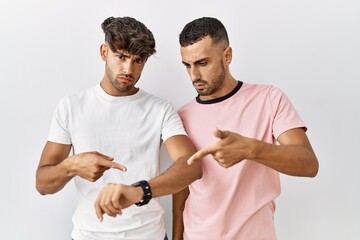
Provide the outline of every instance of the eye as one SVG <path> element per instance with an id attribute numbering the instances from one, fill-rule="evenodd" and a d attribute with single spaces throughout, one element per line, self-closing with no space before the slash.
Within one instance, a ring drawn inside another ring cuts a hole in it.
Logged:
<path id="1" fill-rule="evenodd" d="M 184 63 L 183 64 L 186 68 L 190 68 L 190 64 Z"/>
<path id="2" fill-rule="evenodd" d="M 143 59 L 141 58 L 136 58 L 134 61 L 136 62 L 134 63 L 141 64 L 143 63 Z"/>
<path id="3" fill-rule="evenodd" d="M 118 54 L 117 57 L 122 60 L 125 60 L 126 58 L 126 56 L 122 54 Z"/>
<path id="4" fill-rule="evenodd" d="M 202 61 L 198 62 L 198 65 L 201 66 L 206 66 L 207 64 L 207 62 L 205 61 Z"/>

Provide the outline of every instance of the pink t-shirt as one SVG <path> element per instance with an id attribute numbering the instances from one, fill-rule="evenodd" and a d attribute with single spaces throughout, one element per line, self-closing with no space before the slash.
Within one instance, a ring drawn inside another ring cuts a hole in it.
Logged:
<path id="1" fill-rule="evenodd" d="M 195 240 L 211 239 L 218 240 L 234 240 L 243 239 L 247 240 L 276 239 L 273 217 L 275 209 L 274 199 L 280 194 L 279 172 L 253 161 L 245 160 L 229 168 L 222 167 L 209 155 L 202 160 L 203 177 L 190 185 L 190 194 L 186 202 L 184 213 L 184 239 Z M 279 135 L 292 128 L 306 127 L 289 100 L 279 89 L 269 85 L 258 85 L 239 82 L 237 87 L 226 96 L 219 99 L 206 101 L 194 100 L 182 107 L 179 112 L 188 135 L 193 141 L 197 150 L 214 144 L 217 140 L 213 135 L 213 131 L 217 128 L 235 132 L 247 137 L 253 138 L 270 143 L 275 143 Z"/>

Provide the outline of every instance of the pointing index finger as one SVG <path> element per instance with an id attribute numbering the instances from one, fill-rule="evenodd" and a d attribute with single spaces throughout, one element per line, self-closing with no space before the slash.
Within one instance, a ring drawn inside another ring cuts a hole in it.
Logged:
<path id="1" fill-rule="evenodd" d="M 127 169 L 124 165 L 114 162 L 112 162 L 112 164 L 111 168 L 114 168 L 122 171 L 125 172 L 127 171 Z"/>
<path id="2" fill-rule="evenodd" d="M 100 165 L 106 167 L 110 168 L 114 168 L 120 170 L 124 172 L 128 171 L 127 170 L 125 166 L 118 163 L 112 161 L 104 160 L 105 161 L 101 161 Z"/>
<path id="3" fill-rule="evenodd" d="M 200 150 L 191 156 L 187 161 L 188 164 L 190 165 L 194 163 L 195 161 L 199 161 L 200 160 L 209 154 L 213 153 L 214 152 L 214 148 L 213 146 L 209 146 L 209 147 L 204 148 Z"/>

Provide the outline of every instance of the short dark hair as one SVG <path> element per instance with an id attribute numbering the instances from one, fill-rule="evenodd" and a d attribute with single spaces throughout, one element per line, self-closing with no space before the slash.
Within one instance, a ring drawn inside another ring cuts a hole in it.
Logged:
<path id="1" fill-rule="evenodd" d="M 222 23 L 218 19 L 211 17 L 203 17 L 194 20 L 185 25 L 179 36 L 179 40 L 181 47 L 185 47 L 194 43 L 208 36 L 212 39 L 212 41 L 216 44 L 223 41 L 229 46 L 229 41 L 226 29 Z"/>
<path id="2" fill-rule="evenodd" d="M 110 17 L 105 19 L 101 26 L 104 32 L 105 36 L 105 40 L 108 45 L 113 52 L 124 50 L 131 54 L 138 55 L 142 58 L 147 58 L 156 52 L 155 47 L 155 40 L 151 31 L 142 23 L 135 19 L 131 17 Z"/>

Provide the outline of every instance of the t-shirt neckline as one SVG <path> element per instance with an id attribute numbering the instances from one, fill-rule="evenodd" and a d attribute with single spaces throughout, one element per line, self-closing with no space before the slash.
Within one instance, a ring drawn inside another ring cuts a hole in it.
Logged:
<path id="1" fill-rule="evenodd" d="M 103 98 L 109 101 L 127 101 L 140 98 L 143 94 L 142 88 L 141 90 L 139 87 L 139 89 L 135 94 L 127 96 L 114 96 L 107 94 L 101 86 L 100 84 L 101 83 L 97 84 L 95 88 L 97 93 Z"/>
<path id="2" fill-rule="evenodd" d="M 243 84 L 243 82 L 239 80 L 235 88 L 229 93 L 221 97 L 213 99 L 207 100 L 201 100 L 199 94 L 196 98 L 197 103 L 204 104 L 212 104 L 221 102 L 231 97 L 239 91 Z"/>

